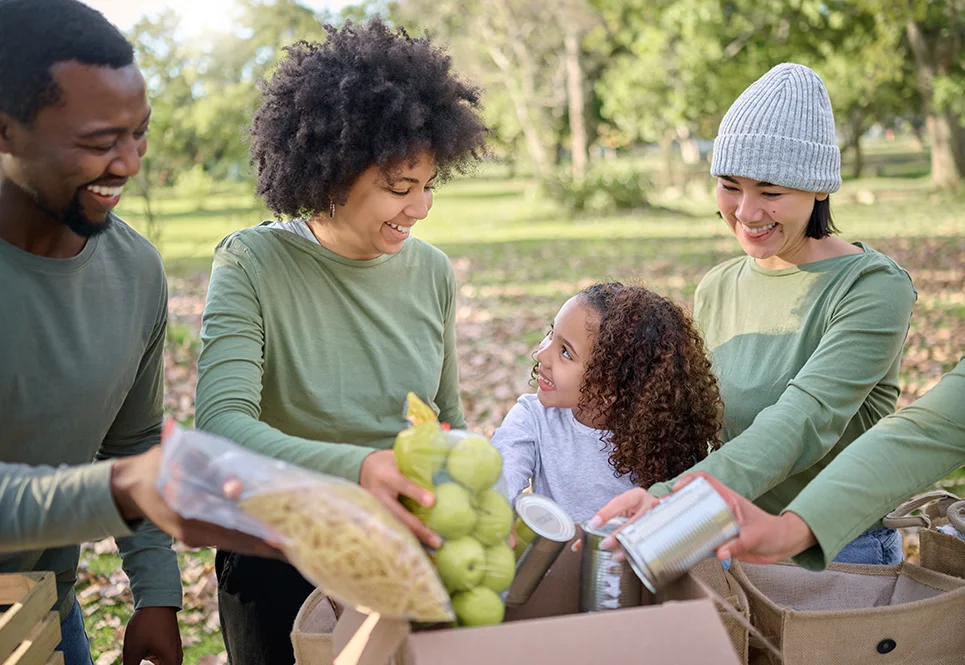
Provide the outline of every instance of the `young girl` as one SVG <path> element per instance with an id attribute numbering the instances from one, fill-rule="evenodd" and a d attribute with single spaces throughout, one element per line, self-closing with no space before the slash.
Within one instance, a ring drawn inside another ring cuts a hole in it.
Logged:
<path id="1" fill-rule="evenodd" d="M 717 385 L 702 340 L 686 314 L 671 301 L 642 287 L 611 283 L 592 285 L 564 303 L 536 354 L 533 375 L 538 392 L 521 396 L 491 439 L 502 454 L 507 493 L 512 502 L 533 481 L 534 492 L 554 499 L 578 522 L 589 518 L 613 497 L 634 486 L 646 486 L 675 476 L 705 457 L 709 449 L 718 447 L 722 407 Z"/>

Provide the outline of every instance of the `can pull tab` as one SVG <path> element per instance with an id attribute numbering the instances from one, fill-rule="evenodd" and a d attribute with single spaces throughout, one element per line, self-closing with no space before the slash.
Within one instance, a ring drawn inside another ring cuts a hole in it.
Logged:
<path id="1" fill-rule="evenodd" d="M 779 662 L 783 662 L 783 658 L 781 652 L 775 647 L 771 641 L 767 638 L 757 629 L 739 612 L 734 607 L 703 581 L 694 575 L 692 578 L 703 591 L 718 605 L 734 618 L 755 637 L 776 657 Z"/>

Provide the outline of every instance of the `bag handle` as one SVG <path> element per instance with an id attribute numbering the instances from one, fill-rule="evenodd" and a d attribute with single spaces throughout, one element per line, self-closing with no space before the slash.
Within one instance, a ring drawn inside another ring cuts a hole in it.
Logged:
<path id="1" fill-rule="evenodd" d="M 965 500 L 961 500 L 947 507 L 946 517 L 951 525 L 961 534 L 965 534 Z"/>
<path id="2" fill-rule="evenodd" d="M 890 528 L 904 528 L 913 527 L 930 528 L 933 520 L 941 517 L 945 517 L 950 506 L 956 503 L 963 502 L 961 498 L 945 490 L 935 490 L 917 496 L 903 503 L 883 518 L 883 526 Z M 922 514 L 913 516 L 909 514 L 920 509 Z M 965 523 L 959 518 L 959 522 L 965 528 Z"/>
<path id="3" fill-rule="evenodd" d="M 727 601 L 723 598 L 707 584 L 697 576 L 692 576 L 692 578 L 703 591 L 708 594 L 713 601 L 740 623 L 742 627 L 747 629 L 751 635 L 760 640 L 767 649 L 777 658 L 779 662 L 783 662 L 783 658 L 781 652 L 775 647 L 771 641 L 767 638 Z M 965 504 L 965 500 L 961 503 Z"/>

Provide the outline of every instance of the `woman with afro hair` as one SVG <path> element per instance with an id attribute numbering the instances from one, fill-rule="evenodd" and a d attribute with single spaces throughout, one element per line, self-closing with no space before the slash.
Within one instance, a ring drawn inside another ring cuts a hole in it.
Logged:
<path id="1" fill-rule="evenodd" d="M 426 38 L 415 38 L 376 19 L 364 23 L 330 27 L 324 43 L 296 42 L 263 88 L 263 101 L 251 124 L 251 160 L 257 171 L 257 192 L 279 219 L 231 234 L 217 246 L 203 319 L 197 393 L 197 426 L 271 457 L 360 483 L 430 546 L 440 541 L 399 504 L 400 494 L 430 506 L 433 495 L 402 477 L 391 450 L 395 435 L 406 426 L 402 411 L 406 394 L 412 390 L 454 428 L 466 427 L 459 399 L 455 343 L 455 280 L 452 266 L 441 250 L 410 236 L 413 226 L 429 214 L 435 185 L 476 162 L 482 154 L 487 131 L 478 114 L 480 91 L 453 74 L 450 57 Z M 291 664 L 294 660 L 289 634 L 299 608 L 314 586 L 283 562 L 219 551 L 216 558 L 222 630 L 232 665 Z"/>
<path id="2" fill-rule="evenodd" d="M 709 450 L 718 447 L 723 412 L 717 383 L 701 338 L 688 315 L 672 301 L 642 287 L 614 282 L 591 285 L 565 302 L 537 351 L 533 371 L 537 393 L 522 395 L 493 436 L 493 442 L 503 455 L 505 488 L 512 501 L 533 481 L 533 491 L 556 500 L 576 522 L 586 520 L 615 496 L 635 486 L 647 486 L 676 476 L 707 456 Z"/>

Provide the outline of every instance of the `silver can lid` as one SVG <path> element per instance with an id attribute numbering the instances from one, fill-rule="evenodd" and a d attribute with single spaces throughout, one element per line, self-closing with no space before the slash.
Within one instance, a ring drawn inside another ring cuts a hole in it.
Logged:
<path id="1" fill-rule="evenodd" d="M 515 509 L 520 519 L 536 534 L 546 539 L 558 542 L 565 542 L 571 540 L 575 535 L 575 523 L 562 507 L 547 497 L 535 494 L 522 494 L 516 499 Z"/>
<path id="2" fill-rule="evenodd" d="M 587 520 L 580 524 L 584 532 L 603 538 L 613 534 L 619 528 L 627 522 L 627 518 L 623 517 L 615 517 L 606 523 L 598 527 L 591 526 L 591 520 Z"/>

